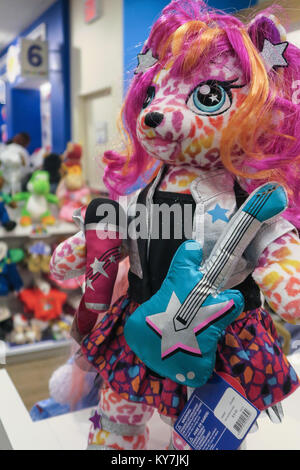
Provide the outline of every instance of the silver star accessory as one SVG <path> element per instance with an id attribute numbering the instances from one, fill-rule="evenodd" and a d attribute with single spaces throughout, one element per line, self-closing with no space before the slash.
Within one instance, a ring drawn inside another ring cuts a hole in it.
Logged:
<path id="1" fill-rule="evenodd" d="M 147 69 L 151 67 L 157 63 L 158 59 L 154 57 L 151 49 L 148 49 L 146 53 L 142 53 L 138 54 L 137 59 L 138 57 L 138 65 L 136 69 L 135 70 L 134 74 L 142 73 L 146 72 Z"/>
<path id="2" fill-rule="evenodd" d="M 263 49 L 260 54 L 264 61 L 268 72 L 275 67 L 286 67 L 289 65 L 287 61 L 284 56 L 284 52 L 285 52 L 287 48 L 289 43 L 285 41 L 281 43 L 275 44 L 271 43 L 268 39 L 265 39 Z"/>
<path id="3" fill-rule="evenodd" d="M 107 278 L 109 277 L 107 273 L 105 271 L 103 267 L 103 264 L 104 266 L 105 262 L 100 262 L 97 258 L 94 259 L 94 263 L 89 266 L 93 269 L 93 275 L 96 275 L 94 274 L 99 273 L 103 275 Z"/>
<path id="4" fill-rule="evenodd" d="M 87 279 L 86 282 L 86 288 L 90 288 L 91 290 L 95 291 L 95 290 L 92 284 L 93 281 L 91 279 Z"/>

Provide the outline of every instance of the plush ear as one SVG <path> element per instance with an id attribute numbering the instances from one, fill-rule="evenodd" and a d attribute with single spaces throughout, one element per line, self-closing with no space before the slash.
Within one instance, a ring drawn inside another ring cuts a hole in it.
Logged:
<path id="1" fill-rule="evenodd" d="M 262 52 L 263 48 L 265 39 L 269 40 L 273 44 L 278 44 L 286 41 L 287 34 L 285 29 L 278 19 L 278 18 L 271 14 L 261 13 L 256 16 L 250 23 L 248 27 L 248 33 L 252 41 L 258 50 Z"/>
<path id="2" fill-rule="evenodd" d="M 279 22 L 278 18 L 271 14 L 261 13 L 252 20 L 248 27 L 248 33 L 253 43 L 260 53 L 264 61 L 268 71 L 278 67 L 287 67 L 288 63 L 284 56 L 284 54 L 288 46 L 288 42 L 286 40 L 286 31 L 283 25 Z"/>

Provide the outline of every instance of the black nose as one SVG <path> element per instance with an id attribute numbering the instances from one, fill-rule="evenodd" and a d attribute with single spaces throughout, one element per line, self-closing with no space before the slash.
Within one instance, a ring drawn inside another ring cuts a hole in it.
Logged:
<path id="1" fill-rule="evenodd" d="M 156 128 L 161 123 L 164 118 L 164 115 L 158 112 L 149 112 L 151 113 L 147 113 L 145 117 L 145 124 L 150 127 L 152 128 Z"/>

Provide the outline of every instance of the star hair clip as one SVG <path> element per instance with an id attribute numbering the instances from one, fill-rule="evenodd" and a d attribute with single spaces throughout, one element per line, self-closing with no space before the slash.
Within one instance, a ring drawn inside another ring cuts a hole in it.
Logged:
<path id="1" fill-rule="evenodd" d="M 149 49 L 144 53 L 140 53 L 137 57 L 138 61 L 138 65 L 134 72 L 134 74 L 143 73 L 145 73 L 147 69 L 151 67 L 157 63 L 158 59 L 154 57 L 151 49 Z"/>
<path id="2" fill-rule="evenodd" d="M 263 48 L 260 54 L 263 59 L 268 72 L 273 69 L 277 67 L 288 67 L 288 63 L 284 56 L 284 54 L 289 44 L 287 41 L 282 42 L 277 44 L 273 44 L 272 42 L 265 38 Z"/>

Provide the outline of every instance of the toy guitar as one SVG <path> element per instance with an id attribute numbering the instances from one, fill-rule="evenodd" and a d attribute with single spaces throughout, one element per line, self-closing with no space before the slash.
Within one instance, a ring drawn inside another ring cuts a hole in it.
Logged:
<path id="1" fill-rule="evenodd" d="M 130 316 L 125 325 L 125 337 L 128 344 L 140 359 L 155 372 L 176 382 L 192 387 L 198 387 L 206 383 L 213 372 L 218 341 L 224 329 L 243 312 L 244 302 L 242 294 L 236 290 L 227 290 L 220 292 L 230 277 L 241 256 L 264 222 L 268 221 L 286 209 L 288 201 L 285 190 L 276 183 L 268 183 L 255 190 L 230 220 L 205 264 L 201 267 L 202 257 L 202 249 L 198 242 L 191 240 L 185 242 L 180 246 L 175 254 L 166 277 L 159 291 L 143 304 Z"/>

